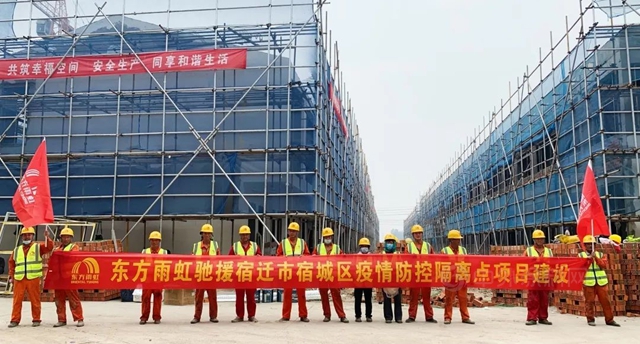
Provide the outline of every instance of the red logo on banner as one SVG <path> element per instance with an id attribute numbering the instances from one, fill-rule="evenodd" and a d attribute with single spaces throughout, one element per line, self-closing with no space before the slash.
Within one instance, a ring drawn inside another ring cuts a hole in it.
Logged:
<path id="1" fill-rule="evenodd" d="M 53 57 L 30 59 L 0 59 L 0 80 L 44 79 L 53 74 L 50 78 L 62 78 L 113 75 L 136 74 L 146 73 L 145 66 L 153 73 L 160 72 L 171 72 L 230 69 L 245 69 L 247 61 L 247 49 L 204 49 L 146 53 L 138 54 L 140 61 L 134 54 L 118 55 L 96 55 L 72 57 L 65 57 L 60 64 L 61 57 Z"/>
<path id="2" fill-rule="evenodd" d="M 12 204 L 18 219 L 22 222 L 25 227 L 30 227 L 45 223 L 51 223 L 54 219 L 50 190 L 48 167 L 47 161 L 46 142 L 44 139 L 37 149 L 22 178 L 13 198 Z"/>

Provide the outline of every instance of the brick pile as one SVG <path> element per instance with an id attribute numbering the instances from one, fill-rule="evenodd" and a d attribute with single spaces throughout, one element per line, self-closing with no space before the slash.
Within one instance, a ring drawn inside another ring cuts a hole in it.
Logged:
<path id="1" fill-rule="evenodd" d="M 608 262 L 607 275 L 609 281 L 608 292 L 614 316 L 635 316 L 635 313 L 640 313 L 640 299 L 639 295 L 640 273 L 640 264 L 638 260 L 640 253 L 640 244 L 623 244 L 620 253 L 616 252 L 612 246 L 597 244 L 596 250 L 603 253 Z M 551 302 L 562 313 L 584 316 L 585 300 L 582 291 L 556 291 L 551 294 Z M 517 306 L 526 306 L 527 290 L 494 290 L 493 303 Z M 555 257 L 576 257 L 582 249 L 578 244 L 551 244 L 546 246 L 553 251 Z M 514 256 L 522 255 L 526 247 L 522 246 L 498 247 L 491 247 L 491 254 Z M 596 300 L 596 316 L 604 316 L 600 304 Z"/>
<path id="2" fill-rule="evenodd" d="M 478 307 L 480 308 L 485 307 L 489 307 L 495 304 L 491 301 L 484 300 L 483 297 L 478 297 L 476 298 L 474 293 L 467 293 L 468 307 Z M 432 302 L 433 306 L 438 307 L 444 308 L 445 302 L 445 293 L 441 291 L 441 293 L 433 297 L 432 298 Z M 459 302 L 457 297 L 454 301 L 453 307 L 459 307 Z"/>
<path id="3" fill-rule="evenodd" d="M 120 290 L 87 289 L 88 290 L 79 290 L 80 297 L 81 301 L 107 301 L 119 298 L 120 296 Z M 101 241 L 81 242 L 74 242 L 78 247 L 80 251 L 95 252 L 116 252 L 113 240 L 105 240 Z M 41 302 L 54 302 L 54 290 L 43 290 L 41 296 Z M 43 256 L 43 265 L 44 275 L 46 279 L 46 273 L 48 269 L 48 261 L 50 254 L 48 254 Z M 122 252 L 122 244 L 120 240 L 117 240 L 118 252 Z M 25 293 L 25 300 L 28 300 L 28 296 Z"/>

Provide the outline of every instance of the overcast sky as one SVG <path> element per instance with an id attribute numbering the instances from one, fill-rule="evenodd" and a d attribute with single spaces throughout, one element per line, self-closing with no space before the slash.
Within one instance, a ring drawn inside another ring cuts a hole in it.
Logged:
<path id="1" fill-rule="evenodd" d="M 495 0 L 452 1 L 448 0 L 410 0 L 396 1 L 374 0 L 332 1 L 329 7 L 329 25 L 339 45 L 340 65 L 355 111 L 369 167 L 382 236 L 394 228 L 402 228 L 404 220 L 414 207 L 417 201 L 466 140 L 501 100 L 508 98 L 509 82 L 515 87 L 517 77 L 522 78 L 528 64 L 532 70 L 539 60 L 539 46 L 545 55 L 550 47 L 550 30 L 558 39 L 565 33 L 565 15 L 571 24 L 579 17 L 579 0 L 545 0 L 529 1 Z M 596 19 L 603 24 L 607 17 L 598 11 Z M 592 15 L 587 15 L 585 28 L 593 22 Z M 576 45 L 576 36 L 572 36 L 571 45 Z"/>

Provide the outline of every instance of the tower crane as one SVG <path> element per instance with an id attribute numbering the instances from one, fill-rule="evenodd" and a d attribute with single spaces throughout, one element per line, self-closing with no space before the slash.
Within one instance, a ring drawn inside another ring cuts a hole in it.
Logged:
<path id="1" fill-rule="evenodd" d="M 46 16 L 50 19 L 38 20 L 36 24 L 36 31 L 40 36 L 51 35 L 62 35 L 65 31 L 71 33 L 73 30 L 67 17 L 67 11 L 66 0 L 35 0 L 31 3 Z"/>

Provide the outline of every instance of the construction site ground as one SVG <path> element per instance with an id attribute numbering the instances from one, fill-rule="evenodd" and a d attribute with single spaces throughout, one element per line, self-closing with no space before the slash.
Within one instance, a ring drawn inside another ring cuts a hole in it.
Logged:
<path id="1" fill-rule="evenodd" d="M 117 300 L 105 302 L 84 302 L 85 327 L 78 328 L 71 324 L 61 328 L 52 328 L 57 319 L 54 302 L 43 303 L 42 316 L 42 327 L 31 328 L 30 305 L 25 302 L 23 306 L 23 319 L 19 327 L 11 329 L 5 327 L 9 322 L 11 310 L 11 298 L 0 298 L 0 317 L 6 320 L 0 330 L 0 343 L 94 344 L 187 343 L 191 341 L 222 343 L 256 343 L 275 342 L 283 344 L 318 343 L 385 343 L 408 342 L 433 343 L 532 343 L 604 343 L 613 340 L 619 343 L 637 343 L 637 334 L 640 327 L 640 318 L 616 318 L 623 327 L 617 328 L 605 326 L 602 318 L 597 318 L 597 327 L 589 327 L 583 317 L 559 314 L 554 308 L 550 308 L 550 319 L 554 324 L 550 326 L 525 326 L 526 309 L 521 307 L 502 307 L 470 308 L 471 317 L 477 325 L 461 324 L 458 310 L 454 308 L 454 317 L 452 325 L 443 325 L 443 308 L 435 308 L 435 314 L 438 324 L 426 324 L 421 306 L 418 315 L 418 321 L 414 323 L 386 324 L 383 318 L 382 304 L 373 303 L 373 323 L 355 323 L 353 298 L 345 294 L 344 303 L 350 324 L 339 323 L 336 315 L 332 313 L 332 322 L 324 324 L 320 301 L 308 301 L 309 323 L 297 322 L 297 303 L 293 305 L 292 322 L 278 323 L 281 313 L 282 303 L 259 303 L 257 311 L 258 323 L 230 323 L 235 316 L 234 302 L 219 302 L 219 323 L 203 322 L 192 326 L 189 322 L 193 316 L 194 305 L 176 306 L 162 305 L 162 324 L 138 325 L 141 304 Z M 403 319 L 407 318 L 408 307 L 403 305 Z M 202 318 L 206 321 L 207 304 Z"/>

